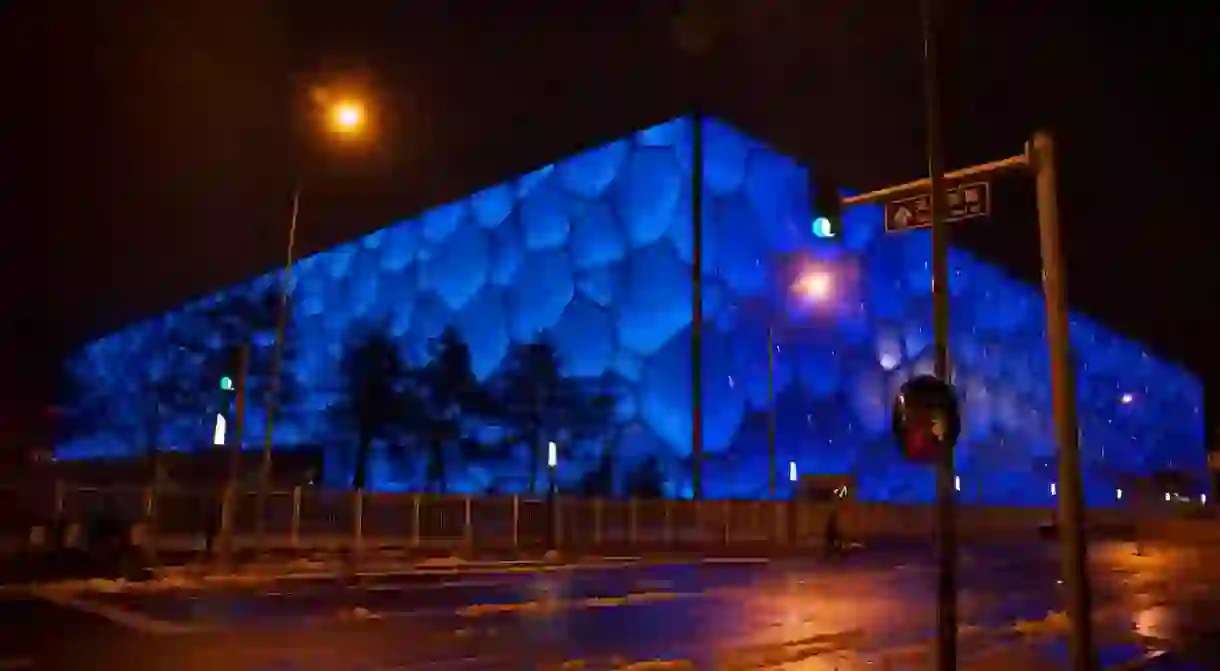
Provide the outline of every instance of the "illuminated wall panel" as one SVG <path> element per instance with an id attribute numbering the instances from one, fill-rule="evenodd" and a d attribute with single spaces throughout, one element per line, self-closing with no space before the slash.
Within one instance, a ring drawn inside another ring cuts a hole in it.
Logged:
<path id="1" fill-rule="evenodd" d="M 335 400 L 344 335 L 356 321 L 383 318 L 414 362 L 427 358 L 429 341 L 454 324 L 469 341 L 477 375 L 492 377 L 511 346 L 546 333 L 557 343 L 568 375 L 607 380 L 619 394 L 616 452 L 620 471 L 648 456 L 660 457 L 674 495 L 689 492 L 692 279 L 689 120 L 678 119 L 546 167 L 297 263 L 294 326 L 298 353 L 290 369 L 303 393 L 276 428 L 276 443 L 332 443 L 333 463 L 347 463 L 340 445 L 351 443 L 328 423 L 325 406 Z M 929 237 L 925 231 L 887 237 L 877 207 L 852 209 L 841 246 L 829 245 L 810 236 L 804 168 L 713 120 L 706 127 L 703 368 L 708 496 L 765 496 L 768 488 L 767 427 L 767 327 L 774 328 L 778 474 L 782 494 L 792 459 L 803 473 L 857 473 L 866 499 L 924 502 L 932 498 L 932 473 L 896 460 L 888 425 L 890 398 L 907 375 L 931 370 Z M 967 413 L 959 462 L 963 500 L 1021 504 L 1050 503 L 1051 426 L 1044 314 L 1040 293 L 961 251 L 951 254 L 952 354 Z M 1195 378 L 1085 318 L 1072 321 L 1089 498 L 1095 505 L 1113 501 L 1115 476 L 1170 468 L 1203 473 L 1201 386 Z M 105 398 L 115 419 L 135 392 L 127 370 L 156 363 L 167 329 L 189 318 L 189 307 L 91 343 L 70 362 L 91 399 Z M 452 490 L 519 489 L 524 466 L 517 463 L 450 465 Z M 116 421 L 112 429 L 59 447 L 62 457 L 134 451 L 137 440 Z M 201 409 L 198 417 L 177 418 L 164 429 L 169 444 L 207 444 L 214 420 Z M 382 463 L 374 470 L 382 487 L 417 487 L 419 468 Z M 800 297 L 787 289 L 799 267 L 830 279 L 826 296 Z M 264 431 L 258 399 L 253 399 L 245 440 L 256 444 Z M 561 477 L 572 481 L 591 465 L 583 453 L 561 464 Z M 275 279 L 267 275 L 230 292 L 250 291 Z"/>

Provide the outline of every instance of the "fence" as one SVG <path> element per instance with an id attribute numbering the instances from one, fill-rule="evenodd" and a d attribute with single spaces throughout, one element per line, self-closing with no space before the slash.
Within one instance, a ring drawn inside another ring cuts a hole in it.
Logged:
<path id="1" fill-rule="evenodd" d="M 392 548 L 444 550 L 507 550 L 557 546 L 565 548 L 635 550 L 652 547 L 689 546 L 708 547 L 804 544 L 820 538 L 832 505 L 785 501 L 596 499 L 556 496 L 553 505 L 543 496 L 458 496 L 356 492 L 301 488 L 268 493 L 259 530 L 257 493 L 238 493 L 233 513 L 233 543 L 237 548 L 291 549 Z M 219 521 L 220 492 L 169 488 L 82 488 L 57 484 L 52 488 L 16 487 L 0 491 L 10 502 L 5 531 L 10 546 L 21 543 L 34 526 L 82 524 L 103 509 L 140 524 L 143 542 L 161 551 L 186 551 L 202 547 L 209 526 Z M 843 534 L 854 539 L 920 540 L 934 534 L 934 512 L 930 506 L 843 501 L 834 505 Z M 961 506 L 957 526 L 963 539 L 1015 539 L 1031 537 L 1053 517 L 1050 509 Z M 1149 533 L 1193 539 L 1220 537 L 1220 530 L 1211 519 L 1140 520 Z M 1092 509 L 1089 521 L 1096 529 L 1134 523 L 1127 512 Z"/>

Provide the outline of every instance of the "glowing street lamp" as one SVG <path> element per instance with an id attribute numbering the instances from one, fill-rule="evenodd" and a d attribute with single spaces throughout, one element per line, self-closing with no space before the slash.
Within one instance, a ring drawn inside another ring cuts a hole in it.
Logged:
<path id="1" fill-rule="evenodd" d="M 259 476 L 259 489 L 256 501 L 256 532 L 260 549 L 263 545 L 266 504 L 269 493 L 272 458 L 272 443 L 274 420 L 280 393 L 280 382 L 288 305 L 292 284 L 292 268 L 295 258 L 295 242 L 303 192 L 299 174 L 292 195 L 292 201 L 286 249 L 286 258 L 282 276 L 281 295 L 272 354 L 271 387 L 267 396 L 264 447 Z M 311 91 L 312 112 L 324 114 L 328 133 L 347 138 L 363 137 L 368 115 L 364 103 L 355 98 L 334 98 L 326 88 L 319 87 Z"/>
<path id="2" fill-rule="evenodd" d="M 331 130 L 338 134 L 348 136 L 360 133 L 364 129 L 366 114 L 363 104 L 355 100 L 345 100 L 331 105 L 329 112 L 329 121 Z"/>
<path id="3" fill-rule="evenodd" d="M 791 287 L 793 293 L 802 298 L 813 301 L 823 301 L 831 296 L 834 286 L 833 276 L 828 271 L 807 271 L 798 277 Z"/>

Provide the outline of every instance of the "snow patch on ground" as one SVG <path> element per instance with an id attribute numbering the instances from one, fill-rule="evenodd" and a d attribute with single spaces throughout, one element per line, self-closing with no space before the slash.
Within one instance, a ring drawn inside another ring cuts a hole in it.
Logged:
<path id="1" fill-rule="evenodd" d="M 464 566 L 469 562 L 461 557 L 452 556 L 448 557 L 437 557 L 425 559 L 415 563 L 415 566 L 422 568 L 456 568 Z"/>

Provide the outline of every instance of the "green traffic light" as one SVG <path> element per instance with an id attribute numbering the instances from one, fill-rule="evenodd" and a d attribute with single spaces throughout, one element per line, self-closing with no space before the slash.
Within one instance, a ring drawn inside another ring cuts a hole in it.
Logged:
<path id="1" fill-rule="evenodd" d="M 220 388 L 225 391 L 232 391 L 234 387 L 232 379 L 228 376 L 223 376 L 220 380 Z"/>
<path id="2" fill-rule="evenodd" d="M 823 239 L 830 239 L 838 237 L 838 233 L 836 224 L 826 217 L 819 216 L 814 219 L 811 225 L 811 230 L 815 237 Z"/>
<path id="3" fill-rule="evenodd" d="M 814 217 L 811 223 L 811 231 L 816 238 L 827 240 L 833 240 L 841 237 L 842 215 L 843 207 L 841 195 L 835 181 L 825 176 L 817 176 L 811 172 L 809 176 L 810 183 L 809 188 Z"/>

